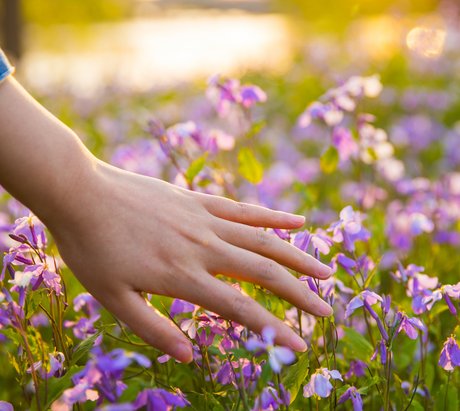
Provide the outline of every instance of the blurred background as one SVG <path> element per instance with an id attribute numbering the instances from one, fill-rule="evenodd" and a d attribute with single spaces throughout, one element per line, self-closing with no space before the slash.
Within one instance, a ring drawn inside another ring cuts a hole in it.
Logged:
<path id="1" fill-rule="evenodd" d="M 378 72 L 396 82 L 402 65 L 422 66 L 431 70 L 440 70 L 438 59 L 459 45 L 457 32 L 449 28 L 459 26 L 458 0 L 402 0 L 388 1 L 366 0 L 328 0 L 322 1 L 292 0 L 69 0 L 1 0 L 1 45 L 16 64 L 19 77 L 31 87 L 44 93 L 61 86 L 79 95 L 92 95 L 108 87 L 124 88 L 134 91 L 144 91 L 207 78 L 215 73 L 237 76 L 250 72 L 262 72 L 267 75 L 282 76 L 296 66 L 312 72 L 329 72 L 331 77 Z M 295 66 L 301 59 L 304 64 Z"/>

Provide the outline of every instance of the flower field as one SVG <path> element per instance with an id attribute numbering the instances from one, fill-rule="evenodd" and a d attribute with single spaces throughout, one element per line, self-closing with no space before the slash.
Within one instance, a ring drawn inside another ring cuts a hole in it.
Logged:
<path id="1" fill-rule="evenodd" d="M 205 83 L 139 94 L 112 89 L 92 100 L 64 93 L 41 96 L 42 103 L 72 127 L 95 154 L 120 168 L 165 180 L 189 189 L 305 215 L 308 223 L 299 231 L 266 230 L 329 265 L 335 274 L 324 282 L 297 274 L 300 287 L 308 287 L 333 306 L 334 314 L 326 319 L 304 313 L 257 285 L 221 277 L 285 321 L 308 343 L 308 350 L 300 355 L 274 344 L 274 331 L 268 327 L 259 336 L 238 324 L 185 301 L 145 294 L 146 298 L 162 313 L 171 318 L 193 343 L 194 361 L 184 365 L 145 344 L 87 293 L 63 263 L 50 235 L 40 221 L 4 191 L 0 192 L 0 248 L 3 254 L 0 284 L 0 410 L 193 410 L 458 410 L 460 389 L 460 251 L 460 110 L 459 85 L 456 76 L 460 62 L 460 52 L 454 41 L 435 59 L 405 52 L 393 59 L 392 64 L 380 68 L 359 60 L 344 69 L 335 64 L 337 50 L 331 48 L 327 65 L 307 47 L 289 73 L 282 76 L 252 73 L 240 80 L 215 75 Z"/>

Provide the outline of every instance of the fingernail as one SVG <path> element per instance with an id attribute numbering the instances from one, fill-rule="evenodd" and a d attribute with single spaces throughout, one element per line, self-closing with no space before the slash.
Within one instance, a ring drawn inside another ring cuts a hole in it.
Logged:
<path id="1" fill-rule="evenodd" d="M 180 342 L 174 347 L 173 352 L 173 356 L 181 362 L 184 363 L 190 363 L 193 359 L 193 353 L 190 344 L 184 342 Z"/>
<path id="2" fill-rule="evenodd" d="M 308 349 L 306 342 L 298 335 L 294 333 L 293 332 L 289 342 L 289 344 L 290 348 L 297 352 L 304 352 Z"/>
<path id="3" fill-rule="evenodd" d="M 318 307 L 318 315 L 322 316 L 323 317 L 328 317 L 332 315 L 333 314 L 333 310 L 332 307 L 323 300 L 321 300 L 321 302 Z"/>
<path id="4" fill-rule="evenodd" d="M 332 273 L 332 269 L 328 266 L 320 262 L 317 273 L 320 277 L 325 278 L 326 278 L 330 277 Z"/>
<path id="5" fill-rule="evenodd" d="M 290 222 L 294 224 L 302 224 L 302 226 L 305 222 L 305 218 L 304 216 L 291 214 L 290 217 Z"/>

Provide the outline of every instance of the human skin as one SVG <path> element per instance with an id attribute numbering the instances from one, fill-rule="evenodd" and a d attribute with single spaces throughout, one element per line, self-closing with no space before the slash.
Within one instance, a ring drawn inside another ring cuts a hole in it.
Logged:
<path id="1" fill-rule="evenodd" d="M 303 217 L 233 201 L 225 198 L 189 191 L 160 180 L 131 173 L 114 167 L 95 158 L 85 147 L 75 133 L 37 103 L 13 77 L 9 77 L 0 84 L 0 184 L 41 219 L 53 236 L 63 259 L 75 275 L 91 294 L 146 342 L 183 362 L 192 361 L 191 343 L 174 324 L 151 306 L 142 296 L 143 292 L 184 299 L 244 325 L 257 333 L 268 325 L 276 330 L 276 342 L 304 352 L 306 344 L 291 328 L 252 299 L 215 276 L 220 274 L 261 285 L 302 310 L 318 316 L 332 315 L 332 308 L 293 276 L 285 267 L 321 279 L 329 278 L 331 271 L 329 267 L 277 237 L 266 232 L 261 227 L 292 229 L 300 228 L 304 223 Z"/>

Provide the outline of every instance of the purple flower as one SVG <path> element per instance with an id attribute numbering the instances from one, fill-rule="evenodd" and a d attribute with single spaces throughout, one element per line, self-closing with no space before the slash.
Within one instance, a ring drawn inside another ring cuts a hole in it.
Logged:
<path id="1" fill-rule="evenodd" d="M 387 208 L 387 226 L 386 231 L 390 242 L 393 247 L 408 250 L 411 246 L 414 238 L 424 233 L 431 233 L 434 229 L 434 225 L 431 219 L 418 206 L 415 207 L 411 205 L 406 206 L 396 199 Z"/>
<path id="2" fill-rule="evenodd" d="M 290 401 L 290 394 L 285 390 L 283 384 L 280 385 L 281 390 L 280 394 L 274 387 L 270 385 L 264 388 L 259 396 L 256 400 L 252 411 L 270 411 L 279 409 L 281 405 L 289 405 Z"/>
<path id="3" fill-rule="evenodd" d="M 267 96 L 265 92 L 257 86 L 253 85 L 248 85 L 240 87 L 239 97 L 239 101 L 243 107 L 247 108 L 251 108 L 253 106 L 257 103 L 265 102 L 267 100 Z"/>
<path id="4" fill-rule="evenodd" d="M 411 339 L 417 339 L 418 335 L 418 330 L 425 332 L 427 331 L 425 325 L 417 318 L 413 317 L 411 318 L 404 314 L 401 314 L 402 318 L 400 324 L 398 328 L 397 333 L 401 332 L 403 329 L 407 335 Z"/>
<path id="5" fill-rule="evenodd" d="M 49 354 L 49 363 L 44 365 L 41 361 L 35 362 L 33 366 L 34 371 L 38 371 L 42 379 L 47 379 L 51 377 L 58 377 L 62 376 L 65 358 L 63 353 L 59 352 L 55 352 L 57 353 Z M 31 371 L 31 367 L 27 371 L 29 374 Z"/>
<path id="6" fill-rule="evenodd" d="M 208 83 L 207 95 L 216 105 L 217 110 L 220 116 L 224 116 L 227 115 L 232 105 L 238 105 L 244 109 L 248 109 L 252 107 L 256 104 L 265 102 L 267 99 L 266 93 L 261 89 L 254 85 L 241 85 L 240 81 L 236 79 L 224 79 L 217 75 L 211 78 Z"/>
<path id="7" fill-rule="evenodd" d="M 453 336 L 450 336 L 445 342 L 443 346 L 438 364 L 447 371 L 453 371 L 455 367 L 460 367 L 460 348 L 457 342 Z"/>
<path id="8" fill-rule="evenodd" d="M 74 298 L 73 302 L 75 312 L 82 312 L 89 317 L 83 317 L 79 318 L 75 321 L 71 321 L 67 320 L 63 322 L 66 328 L 71 328 L 75 336 L 80 339 L 83 340 L 96 333 L 95 323 L 99 320 L 100 316 L 99 312 L 101 307 L 98 301 L 88 293 L 81 293 Z M 97 345 L 100 341 L 96 340 L 95 344 Z"/>
<path id="9" fill-rule="evenodd" d="M 160 388 L 155 389 L 146 389 L 140 392 L 133 404 L 135 411 L 141 408 L 150 411 L 171 411 L 177 408 L 183 408 L 189 406 L 190 404 L 180 390 L 177 389 L 175 394 Z"/>
<path id="10" fill-rule="evenodd" d="M 370 306 L 383 301 L 382 297 L 374 292 L 368 290 L 364 290 L 358 295 L 351 299 L 346 308 L 345 317 L 346 318 L 350 317 L 354 312 L 357 308 L 363 307 L 365 302 Z"/>
<path id="11" fill-rule="evenodd" d="M 338 404 L 341 404 L 348 400 L 351 400 L 353 406 L 353 410 L 356 411 L 362 411 L 363 409 L 363 402 L 360 394 L 356 387 L 352 386 L 351 387 L 347 389 L 343 395 L 339 398 Z"/>
<path id="12" fill-rule="evenodd" d="M 263 352 L 267 352 L 269 357 L 269 362 L 273 372 L 278 373 L 280 372 L 283 365 L 292 364 L 295 360 L 295 355 L 288 347 L 274 346 L 275 330 L 270 327 L 265 327 L 262 331 L 262 340 L 255 337 L 250 338 L 246 343 L 246 348 L 250 351 Z"/>
<path id="13" fill-rule="evenodd" d="M 341 127 L 337 127 L 333 129 L 332 143 L 336 148 L 339 154 L 341 162 L 345 162 L 350 158 L 354 157 L 358 154 L 359 148 L 351 133 L 348 129 Z"/>
<path id="14" fill-rule="evenodd" d="M 366 216 L 357 211 L 354 211 L 351 206 L 347 206 L 342 209 L 339 215 L 339 220 L 331 224 L 327 231 L 333 232 L 332 238 L 335 243 L 343 243 L 346 250 L 351 252 L 355 250 L 355 242 L 359 240 L 366 241 L 370 238 L 370 233 L 362 226 L 362 222 Z"/>
<path id="15" fill-rule="evenodd" d="M 240 381 L 242 371 L 242 378 L 243 376 L 244 385 L 247 389 L 252 383 L 256 383 L 262 371 L 261 365 L 253 362 L 247 359 L 239 359 L 241 360 L 231 362 L 227 361 L 223 362 L 219 369 L 215 375 L 216 380 L 222 385 L 233 384 L 236 388 L 238 385 L 237 381 Z"/>
<path id="16" fill-rule="evenodd" d="M 360 377 L 365 376 L 367 368 L 367 364 L 364 362 L 360 360 L 352 360 L 350 363 L 350 368 L 346 375 L 345 373 L 345 378 L 348 379 L 352 377 L 353 375 L 359 378 Z"/>
<path id="17" fill-rule="evenodd" d="M 36 328 L 41 327 L 48 327 L 50 324 L 49 319 L 46 315 L 46 314 L 40 312 L 30 317 L 30 324 L 34 327 Z"/>
<path id="18" fill-rule="evenodd" d="M 328 397 L 331 393 L 333 388 L 332 384 L 330 383 L 330 379 L 337 379 L 343 381 L 340 373 L 336 370 L 331 370 L 331 371 L 326 368 L 321 368 L 312 375 L 310 380 L 308 384 L 304 386 L 303 395 L 304 397 L 308 398 L 314 395 L 324 398 Z"/>
<path id="19" fill-rule="evenodd" d="M 132 172 L 152 177 L 161 177 L 162 167 L 166 157 L 172 149 L 167 138 L 165 133 L 158 136 L 155 136 L 158 141 L 147 139 L 141 139 L 121 145 L 117 146 L 111 158 L 111 163 L 116 166 Z"/>
<path id="20" fill-rule="evenodd" d="M 373 361 L 378 357 L 376 356 L 380 356 L 381 364 L 385 365 L 387 361 L 387 355 L 388 351 L 387 350 L 386 341 L 383 339 L 378 342 L 374 352 L 372 356 L 371 357 L 371 361 Z"/>
<path id="21" fill-rule="evenodd" d="M 171 305 L 170 310 L 170 314 L 173 318 L 178 315 L 180 314 L 194 312 L 196 308 L 197 307 L 193 304 L 183 300 L 178 299 L 174 299 Z"/>
<path id="22" fill-rule="evenodd" d="M 73 375 L 72 380 L 74 387 L 66 390 L 58 401 L 59 404 L 70 406 L 76 403 L 81 403 L 90 400 L 102 402 L 104 399 L 112 403 L 118 400 L 121 395 L 126 388 L 126 384 L 122 380 L 125 369 L 131 364 L 135 362 L 142 367 L 150 367 L 151 363 L 149 359 L 142 355 L 137 353 L 125 351 L 121 349 L 116 349 L 108 353 L 104 353 L 98 346 L 91 351 L 91 357 L 86 364 L 84 369 Z"/>
<path id="23" fill-rule="evenodd" d="M 97 408 L 96 411 L 135 411 L 134 405 L 130 403 L 120 403 L 118 404 L 113 404 L 107 405 L 100 407 Z"/>
<path id="24" fill-rule="evenodd" d="M 298 122 L 299 127 L 304 128 L 309 127 L 313 120 L 318 119 L 324 121 L 325 124 L 331 127 L 339 124 L 343 120 L 344 114 L 340 107 L 332 103 L 328 103 L 324 104 L 319 102 L 312 102 L 306 109 L 299 117 Z"/>
<path id="25" fill-rule="evenodd" d="M 87 293 L 81 293 L 75 297 L 73 301 L 74 311 L 77 312 L 82 311 L 89 317 L 99 317 L 99 312 L 101 308 L 100 304 L 91 294 Z"/>
<path id="26" fill-rule="evenodd" d="M 355 212 L 351 206 L 347 206 L 342 209 L 339 215 L 340 220 L 335 223 L 331 224 L 331 228 L 333 232 L 333 236 L 334 241 L 339 242 L 343 240 L 343 236 L 342 233 L 345 232 L 349 234 L 357 234 L 361 229 L 361 225 L 363 218 L 360 212 Z"/>
<path id="27" fill-rule="evenodd" d="M 391 306 L 391 296 L 389 295 L 383 295 L 383 299 L 381 303 L 381 308 L 384 315 L 385 316 L 389 313 Z"/>
<path id="28" fill-rule="evenodd" d="M 456 300 L 460 300 L 460 282 L 455 285 L 444 285 L 430 293 L 425 294 L 420 302 L 424 306 L 425 310 L 431 310 L 434 304 L 441 299 L 444 299 L 450 311 L 453 315 L 457 315 L 457 309 L 453 303 L 452 299 Z"/>
<path id="29" fill-rule="evenodd" d="M 8 281 L 13 284 L 12 291 L 18 291 L 19 287 L 26 288 L 31 284 L 32 290 L 36 290 L 42 284 L 51 291 L 58 295 L 62 294 L 61 276 L 51 269 L 52 260 L 48 257 L 45 262 L 41 262 L 37 264 L 26 266 L 23 271 L 16 271 L 12 280 Z"/>
<path id="30" fill-rule="evenodd" d="M 4 401 L 0 401 L 0 411 L 14 411 L 13 405 L 8 402 Z"/>
<path id="31" fill-rule="evenodd" d="M 399 282 L 406 282 L 411 278 L 415 277 L 416 276 L 424 271 L 424 267 L 415 265 L 416 264 L 410 264 L 405 268 L 400 264 L 402 263 L 398 263 L 399 267 L 399 269 L 394 273 L 392 273 L 393 277 Z"/>
<path id="32" fill-rule="evenodd" d="M 94 324 L 99 319 L 95 317 L 91 318 L 87 318 L 83 317 L 75 321 L 67 321 L 69 320 L 64 321 L 64 327 L 68 328 L 72 328 L 74 334 L 78 339 L 83 340 L 95 334 L 97 331 Z"/>
<path id="33" fill-rule="evenodd" d="M 305 252 L 308 252 L 310 247 L 310 252 L 315 252 L 316 250 L 320 253 L 326 255 L 330 253 L 330 248 L 333 244 L 333 242 L 329 236 L 324 231 L 320 230 L 316 230 L 316 232 L 309 232 L 308 230 L 304 230 L 296 233 L 293 242 L 294 246 Z"/>
<path id="34" fill-rule="evenodd" d="M 347 273 L 352 276 L 356 275 L 357 262 L 354 260 L 348 257 L 342 253 L 340 253 L 336 255 L 336 257 L 337 263 L 344 268 Z"/>
<path id="35" fill-rule="evenodd" d="M 371 316 L 376 322 L 378 328 L 380 332 L 382 337 L 385 341 L 389 341 L 389 337 L 383 323 L 380 318 L 369 303 L 364 298 L 364 306 Z M 382 304 L 383 300 L 383 298 L 381 302 Z"/>
<path id="36" fill-rule="evenodd" d="M 37 217 L 31 214 L 27 217 L 21 217 L 15 221 L 15 226 L 13 230 L 13 235 L 20 238 L 25 238 L 33 246 L 37 248 L 43 248 L 46 244 L 45 227 Z"/>
<path id="37" fill-rule="evenodd" d="M 13 263 L 16 265 L 32 265 L 33 261 L 27 257 L 27 253 L 30 252 L 30 247 L 24 244 L 20 244 L 17 246 L 12 248 L 7 252 L 3 258 L 3 267 L 0 276 L 0 280 L 3 280 L 7 269 L 12 278 L 14 278 L 14 273 L 15 271 L 12 265 Z"/>
<path id="38" fill-rule="evenodd" d="M 392 273 L 393 278 L 398 282 L 402 282 L 406 284 L 407 291 L 407 295 L 412 298 L 412 308 L 415 314 L 420 314 L 427 311 L 429 301 L 424 298 L 434 295 L 433 294 L 432 290 L 436 288 L 438 284 L 438 277 L 431 277 L 425 274 L 421 274 L 424 268 L 413 264 L 408 265 L 406 269 L 399 263 L 399 268 L 396 272 Z"/>
<path id="39" fill-rule="evenodd" d="M 113 373 L 117 372 L 122 371 L 132 363 L 135 362 L 141 366 L 147 368 L 151 366 L 151 363 L 149 359 L 143 355 L 133 352 L 129 352 L 122 349 L 115 349 L 105 355 L 100 348 L 94 348 L 93 351 L 93 355 L 96 355 L 97 364 L 97 368 L 104 372 Z"/>

